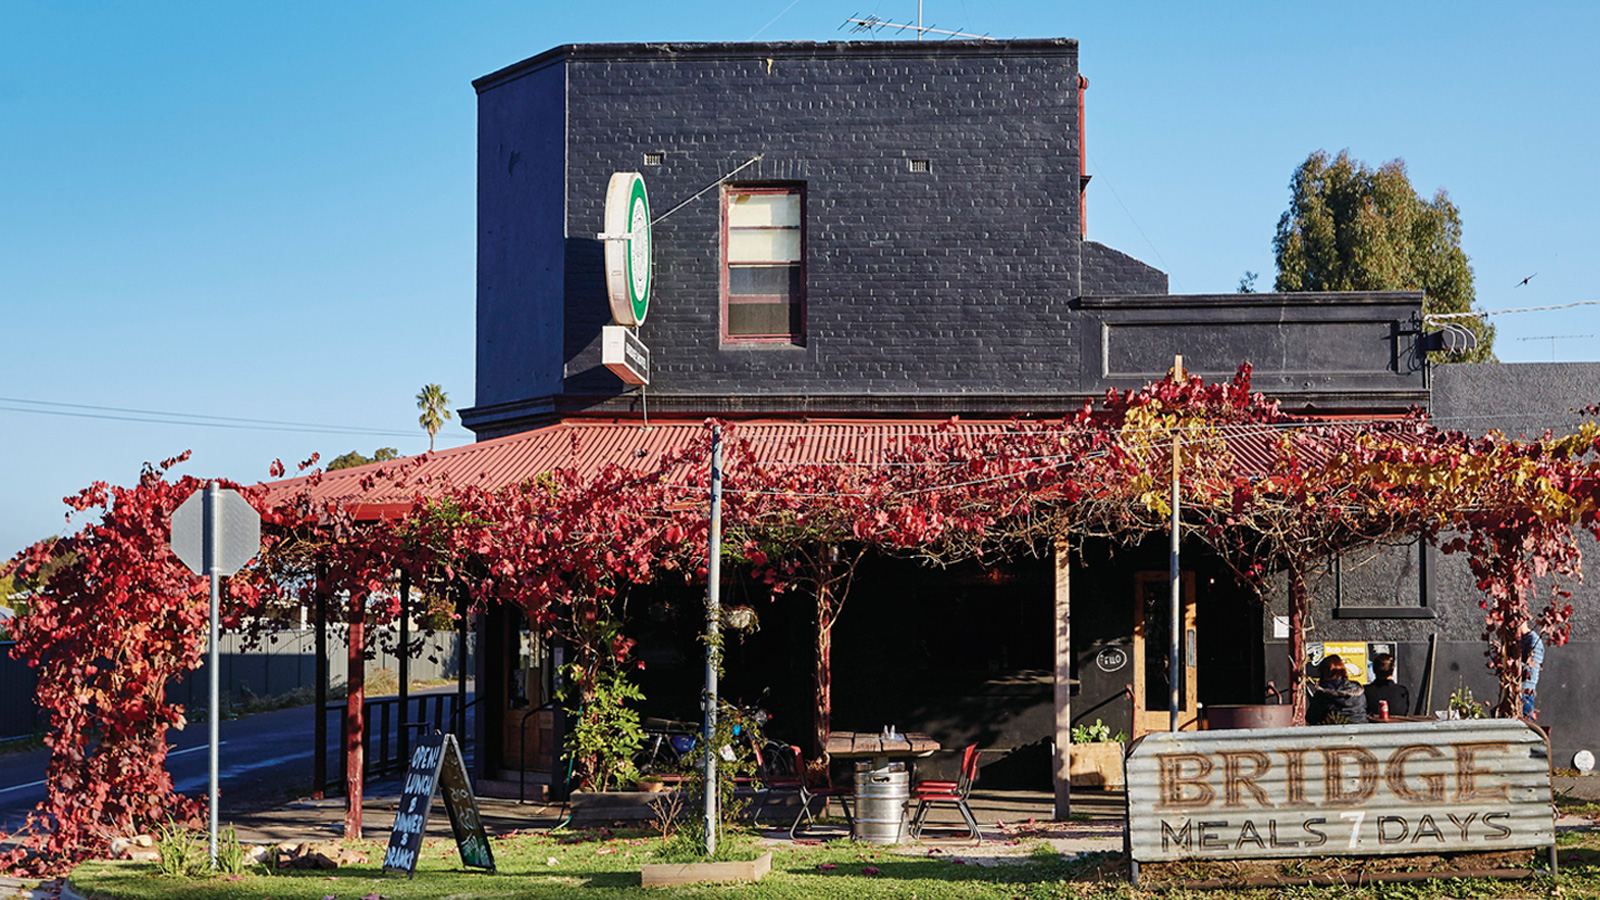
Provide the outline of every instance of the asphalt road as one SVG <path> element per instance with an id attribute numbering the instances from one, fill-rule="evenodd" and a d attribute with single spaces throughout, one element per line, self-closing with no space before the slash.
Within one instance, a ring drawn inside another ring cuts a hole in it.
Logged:
<path id="1" fill-rule="evenodd" d="M 230 817 L 282 805 L 311 793 L 314 746 L 313 707 L 307 706 L 256 714 L 219 723 L 219 819 L 226 823 Z M 0 831 L 11 831 L 23 825 L 27 815 L 45 795 L 44 781 L 49 751 L 43 749 L 0 756 Z M 203 799 L 208 788 L 208 726 L 204 721 L 191 723 L 182 732 L 169 732 L 168 766 L 178 791 Z M 339 735 L 335 721 L 330 717 L 330 751 L 335 750 Z M 329 775 L 335 777 L 339 769 L 336 752 L 329 752 Z M 384 784 L 369 782 L 367 792 L 382 791 Z"/>

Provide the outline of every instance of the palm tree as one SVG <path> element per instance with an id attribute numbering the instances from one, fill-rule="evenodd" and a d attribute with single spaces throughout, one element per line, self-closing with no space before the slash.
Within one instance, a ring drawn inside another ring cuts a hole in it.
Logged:
<path id="1" fill-rule="evenodd" d="M 430 384 L 424 386 L 417 396 L 417 407 L 423 411 L 419 418 L 419 424 L 427 431 L 430 441 L 429 453 L 434 451 L 434 437 L 442 427 L 443 423 L 451 418 L 452 414 L 448 408 L 449 398 L 440 385 Z"/>

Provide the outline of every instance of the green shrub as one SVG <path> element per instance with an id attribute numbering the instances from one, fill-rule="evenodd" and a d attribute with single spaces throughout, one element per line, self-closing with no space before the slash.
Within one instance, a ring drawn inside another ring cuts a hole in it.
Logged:
<path id="1" fill-rule="evenodd" d="M 1463 684 L 1449 697 L 1449 708 L 1457 713 L 1461 719 L 1480 719 L 1488 717 L 1488 703 L 1477 703 L 1470 688 Z"/>
<path id="2" fill-rule="evenodd" d="M 158 852 L 157 868 L 160 874 L 177 877 L 188 877 L 208 872 L 209 868 L 207 843 L 199 838 L 196 833 L 184 825 L 170 820 L 159 828 L 156 837 L 156 848 Z"/>
<path id="3" fill-rule="evenodd" d="M 253 865 L 246 849 L 237 838 L 235 828 L 231 824 L 219 831 L 217 854 L 217 870 L 223 874 L 232 875 L 242 874 Z"/>
<path id="4" fill-rule="evenodd" d="M 604 791 L 632 783 L 637 774 L 631 761 L 643 744 L 644 736 L 637 711 L 628 707 L 627 702 L 643 700 L 643 693 L 619 671 L 597 673 L 588 697 L 575 713 L 575 724 L 566 741 L 564 758 L 576 761 L 582 768 L 582 784 L 586 789 Z"/>
<path id="5" fill-rule="evenodd" d="M 1070 732 L 1070 743 L 1077 743 L 1126 742 L 1128 738 L 1126 732 L 1119 731 L 1114 736 L 1107 725 L 1098 717 L 1093 725 L 1075 725 Z"/>

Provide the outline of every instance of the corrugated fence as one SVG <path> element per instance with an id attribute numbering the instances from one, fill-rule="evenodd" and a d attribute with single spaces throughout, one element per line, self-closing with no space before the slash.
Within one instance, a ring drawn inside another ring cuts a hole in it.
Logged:
<path id="1" fill-rule="evenodd" d="M 1543 734 L 1517 720 L 1470 720 L 1153 734 L 1133 745 L 1126 760 L 1130 844 L 1135 861 L 1319 856 L 1390 855 L 1546 847 L 1554 842 L 1550 766 Z"/>

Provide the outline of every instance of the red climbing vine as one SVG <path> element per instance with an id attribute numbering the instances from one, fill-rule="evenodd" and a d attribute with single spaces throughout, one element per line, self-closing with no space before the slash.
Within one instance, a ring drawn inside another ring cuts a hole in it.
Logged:
<path id="1" fill-rule="evenodd" d="M 966 423 L 907 429 L 877 453 L 824 459 L 750 439 L 736 423 L 724 423 L 727 557 L 778 593 L 801 592 L 817 605 L 817 653 L 826 660 L 828 631 L 846 599 L 854 564 L 868 551 L 916 557 L 932 565 L 1046 551 L 1061 539 L 1136 542 L 1167 528 L 1175 451 L 1185 534 L 1206 541 L 1259 595 L 1287 595 L 1294 630 L 1289 669 L 1300 676 L 1307 574 L 1321 558 L 1351 547 L 1422 537 L 1467 557 L 1482 590 L 1489 661 L 1503 683 L 1499 714 L 1508 715 L 1523 672 L 1512 648 L 1519 625 L 1531 620 L 1553 644 L 1564 642 L 1572 611 L 1563 584 L 1582 575 L 1576 532 L 1600 533 L 1600 433 L 1590 424 L 1574 435 L 1529 442 L 1443 431 L 1419 413 L 1385 422 L 1333 422 L 1290 416 L 1251 387 L 1248 366 L 1230 381 L 1168 378 L 1134 391 L 1113 392 L 1057 420 Z M 632 640 L 619 629 L 618 599 L 635 587 L 673 578 L 696 583 L 706 576 L 709 428 L 694 440 L 652 459 L 583 474 L 581 446 L 572 447 L 573 463 L 496 490 L 423 479 L 416 459 L 373 468 L 361 487 L 405 491 L 410 508 L 387 518 L 357 519 L 347 507 L 312 500 L 316 478 L 242 489 L 263 515 L 263 552 L 256 565 L 229 583 L 228 619 L 239 626 L 321 601 L 331 618 L 383 621 L 399 614 L 396 575 L 436 592 L 458 592 L 470 610 L 508 604 L 571 646 L 579 703 L 605 673 L 635 665 Z M 184 722 L 185 711 L 164 699 L 165 684 L 198 664 L 205 635 L 204 585 L 166 551 L 170 512 L 201 481 L 165 476 L 182 457 L 148 468 L 133 488 L 92 485 L 67 504 L 100 517 L 70 537 L 28 548 L 6 568 L 25 577 L 58 567 L 15 626 L 17 651 L 39 671 L 39 701 L 51 721 L 48 796 L 33 816 L 34 833 L 5 860 L 15 870 L 54 872 L 102 848 L 111 837 L 199 809 L 174 793 L 164 767 L 166 731 Z M 818 703 L 826 710 L 828 685 L 818 680 Z"/>

